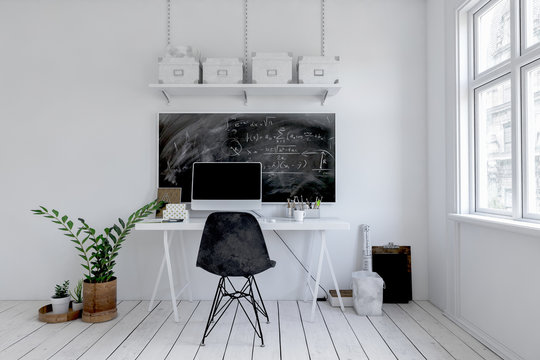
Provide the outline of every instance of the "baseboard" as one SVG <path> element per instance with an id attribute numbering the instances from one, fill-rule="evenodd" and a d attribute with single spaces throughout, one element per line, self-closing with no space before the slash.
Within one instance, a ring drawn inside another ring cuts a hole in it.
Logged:
<path id="1" fill-rule="evenodd" d="M 445 312 L 442 314 L 451 320 L 466 331 L 477 340 L 481 343 L 487 347 L 496 354 L 506 360 L 527 360 L 520 356 L 500 342 L 489 335 L 473 324 L 468 321 L 464 319 L 455 317 Z"/>

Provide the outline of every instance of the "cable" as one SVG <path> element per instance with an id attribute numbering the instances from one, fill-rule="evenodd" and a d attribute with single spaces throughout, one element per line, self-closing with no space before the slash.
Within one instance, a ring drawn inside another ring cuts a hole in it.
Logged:
<path id="1" fill-rule="evenodd" d="M 307 273 L 308 273 L 312 280 L 316 281 L 316 280 L 311 274 L 310 275 L 308 270 L 301 261 L 292 250 L 289 246 L 284 240 L 278 233 L 276 230 L 273 230 L 273 231 L 283 243 L 289 251 L 294 257 L 297 261 L 302 267 L 305 271 Z M 322 286 L 320 283 L 319 286 L 324 292 L 325 294 L 325 299 L 327 299 L 329 298 L 328 293 Z"/>

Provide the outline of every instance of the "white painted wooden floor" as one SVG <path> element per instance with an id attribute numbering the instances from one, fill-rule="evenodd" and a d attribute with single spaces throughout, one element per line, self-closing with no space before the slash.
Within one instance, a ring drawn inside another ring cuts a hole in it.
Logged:
<path id="1" fill-rule="evenodd" d="M 37 310 L 47 301 L 0 301 L 0 359 L 208 359 L 281 359 L 285 360 L 318 359 L 370 359 L 374 360 L 397 359 L 457 359 L 472 360 L 500 358 L 441 314 L 430 302 L 420 301 L 407 304 L 384 304 L 384 316 L 376 317 L 357 316 L 352 308 L 347 308 L 345 313 L 320 301 L 314 322 L 309 321 L 310 304 L 299 301 L 269 301 L 265 303 L 271 319 L 271 324 L 262 323 L 266 346 L 261 348 L 243 312 L 234 306 L 230 308 L 207 339 L 204 348 L 199 345 L 211 304 L 207 301 L 180 302 L 178 306 L 181 322 L 174 322 L 170 302 L 164 301 L 157 303 L 151 312 L 147 311 L 148 301 L 121 301 L 118 306 L 118 317 L 110 322 L 98 324 L 88 324 L 80 320 L 57 324 L 45 324 L 37 320 Z"/>

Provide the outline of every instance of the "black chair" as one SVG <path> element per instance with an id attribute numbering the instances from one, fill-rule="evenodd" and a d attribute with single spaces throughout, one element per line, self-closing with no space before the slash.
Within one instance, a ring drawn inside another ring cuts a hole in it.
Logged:
<path id="1" fill-rule="evenodd" d="M 257 284 L 254 275 L 274 267 L 276 262 L 270 259 L 262 232 L 258 223 L 254 216 L 248 213 L 238 212 L 217 212 L 209 215 L 205 223 L 197 259 L 197 266 L 220 277 L 201 344 L 204 346 L 204 341 L 210 333 L 234 300 L 236 299 L 249 320 L 257 335 L 261 340 L 261 346 L 265 346 L 259 318 L 259 313 L 269 321 L 268 315 Z M 240 299 L 244 299 L 252 305 L 255 316 L 256 322 L 255 324 L 246 311 Z M 240 290 L 235 289 L 229 277 L 245 277 L 246 281 Z M 258 302 L 255 298 L 254 288 L 258 296 Z M 227 298 L 223 305 L 222 300 Z"/>

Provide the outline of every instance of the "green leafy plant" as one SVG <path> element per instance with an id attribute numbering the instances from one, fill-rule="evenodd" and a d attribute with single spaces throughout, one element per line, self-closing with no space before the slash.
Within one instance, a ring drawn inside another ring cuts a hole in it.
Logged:
<path id="1" fill-rule="evenodd" d="M 83 280 L 82 279 L 78 281 L 76 286 L 73 288 L 73 292 L 70 292 L 71 297 L 73 298 L 74 302 L 78 303 L 82 303 L 83 302 L 82 295 L 83 284 Z"/>
<path id="2" fill-rule="evenodd" d="M 53 298 L 64 298 L 68 296 L 69 288 L 69 280 L 67 280 L 61 285 L 55 285 L 54 293 Z"/>
<path id="3" fill-rule="evenodd" d="M 118 224 L 114 224 L 110 227 L 105 228 L 101 234 L 97 234 L 96 230 L 88 225 L 83 218 L 78 218 L 80 225 L 76 229 L 73 221 L 66 215 L 61 216 L 59 211 L 54 209 L 50 210 L 40 205 L 40 209 L 30 210 L 36 215 L 40 215 L 51 220 L 54 223 L 60 225 L 58 229 L 74 243 L 79 255 L 83 260 L 82 266 L 86 271 L 85 278 L 87 282 L 94 283 L 100 283 L 110 281 L 114 274 L 113 268 L 117 264 L 115 260 L 121 247 L 127 236 L 135 226 L 136 223 L 141 221 L 155 211 L 163 206 L 163 203 L 154 200 L 132 213 L 126 222 L 118 217 Z"/>

